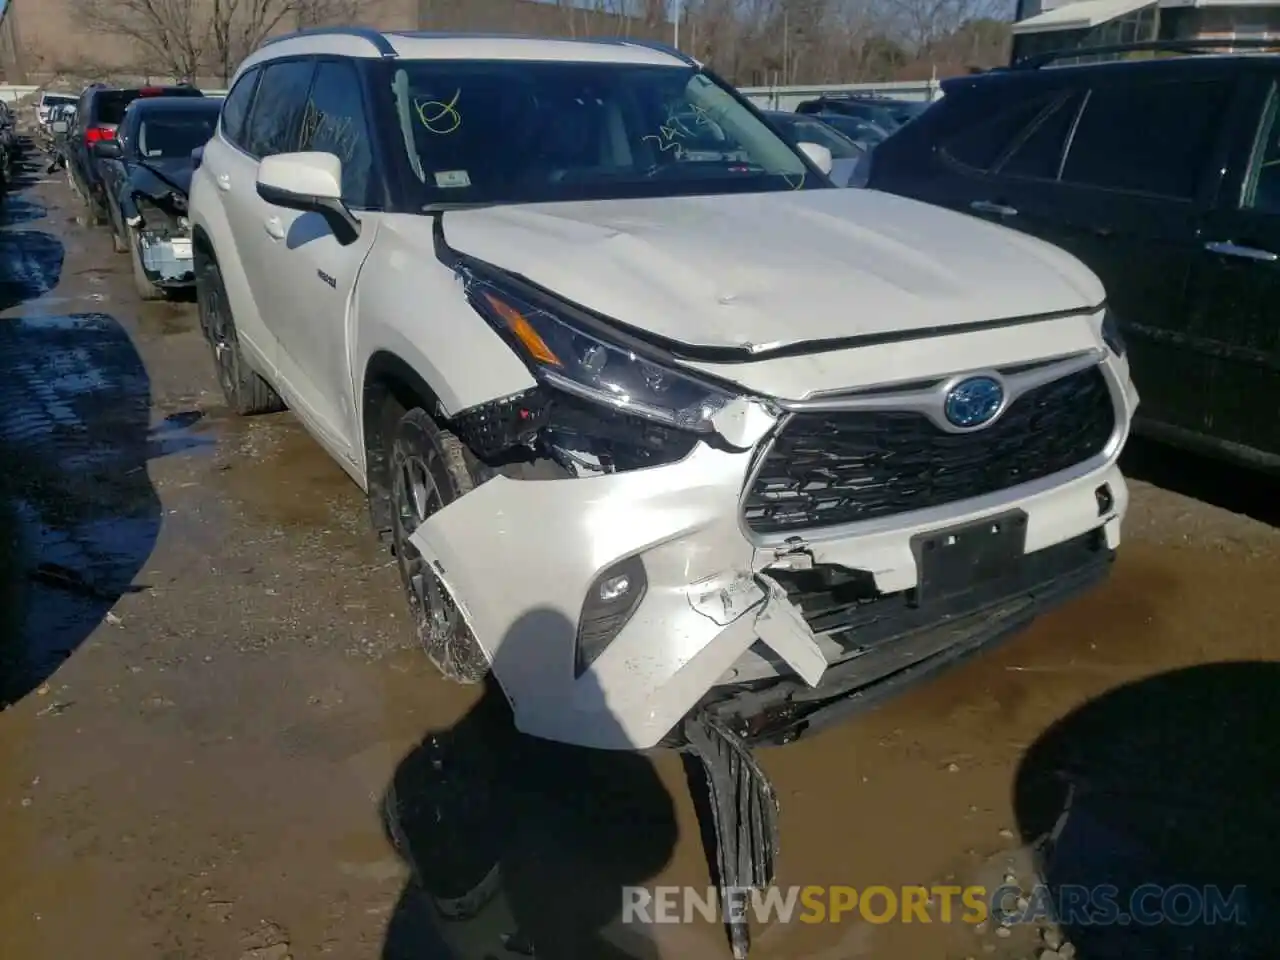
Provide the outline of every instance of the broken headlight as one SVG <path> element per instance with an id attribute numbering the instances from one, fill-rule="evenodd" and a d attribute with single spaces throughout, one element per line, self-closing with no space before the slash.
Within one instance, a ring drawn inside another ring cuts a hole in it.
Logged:
<path id="1" fill-rule="evenodd" d="M 732 399 L 730 394 L 647 359 L 628 348 L 587 330 L 556 313 L 486 279 L 471 277 L 466 284 L 467 295 L 474 308 L 518 350 L 539 381 L 564 392 L 679 430 L 703 434 L 715 432 L 710 419 Z"/>

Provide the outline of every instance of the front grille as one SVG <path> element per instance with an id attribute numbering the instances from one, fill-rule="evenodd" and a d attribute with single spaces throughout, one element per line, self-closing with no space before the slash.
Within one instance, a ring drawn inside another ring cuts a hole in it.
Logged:
<path id="1" fill-rule="evenodd" d="M 743 505 L 747 527 L 758 533 L 776 533 L 869 520 L 935 507 L 993 493 L 1067 469 L 1102 453 L 1116 426 L 1111 394 L 1100 367 L 1095 366 L 1037 387 L 1020 396 L 990 428 L 956 435 L 940 429 L 923 414 L 912 411 L 838 411 L 797 413 L 784 425 L 765 458 Z"/>

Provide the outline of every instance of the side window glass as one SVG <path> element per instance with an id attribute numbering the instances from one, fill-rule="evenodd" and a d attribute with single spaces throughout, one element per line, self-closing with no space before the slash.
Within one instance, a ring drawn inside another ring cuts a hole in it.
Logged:
<path id="1" fill-rule="evenodd" d="M 238 79 L 224 101 L 220 120 L 223 136 L 232 143 L 241 147 L 244 142 L 245 125 L 256 86 L 261 73 L 261 69 L 253 68 Z"/>
<path id="2" fill-rule="evenodd" d="M 1280 90 L 1273 86 L 1260 126 L 1244 188 L 1241 207 L 1270 215 L 1280 213 L 1280 127 L 1277 123 L 1277 117 L 1280 112 Z"/>
<path id="3" fill-rule="evenodd" d="M 942 152 L 952 161 L 974 170 L 985 171 L 990 169 L 1019 135 L 1031 125 L 1051 104 L 1045 97 L 1022 101 L 1006 108 L 988 119 L 973 124 L 942 144 Z"/>
<path id="4" fill-rule="evenodd" d="M 342 161 L 342 198 L 354 207 L 369 206 L 372 165 L 370 137 L 363 104 L 360 80 L 355 68 L 348 62 L 322 61 L 318 65 L 307 103 L 302 126 L 301 150 L 332 153 Z"/>
<path id="5" fill-rule="evenodd" d="M 265 67 L 252 107 L 244 149 L 250 154 L 259 158 L 296 151 L 300 140 L 302 121 L 315 64 L 310 59 L 272 63 Z"/>
<path id="6" fill-rule="evenodd" d="M 1046 115 L 1042 117 L 1016 141 L 1009 155 L 1000 165 L 998 173 L 1004 176 L 1053 180 L 1057 179 L 1066 142 L 1079 112 L 1080 100 L 1079 96 L 1071 96 L 1060 102 Z"/>
<path id="7" fill-rule="evenodd" d="M 1089 93 L 1061 175 L 1064 182 L 1105 189 L 1191 200 L 1212 149 L 1219 122 L 1228 105 L 1232 87 L 1225 81 L 1177 81 L 1142 85 L 1121 85 L 1095 88 Z"/>

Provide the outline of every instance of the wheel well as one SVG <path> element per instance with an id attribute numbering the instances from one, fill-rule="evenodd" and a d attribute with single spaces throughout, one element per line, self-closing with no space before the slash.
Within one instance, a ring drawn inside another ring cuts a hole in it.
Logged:
<path id="1" fill-rule="evenodd" d="M 390 465 L 387 454 L 392 435 L 402 414 L 418 406 L 435 418 L 439 399 L 422 377 L 399 356 L 380 350 L 369 359 L 363 382 L 361 412 L 365 459 L 366 484 L 374 530 L 385 539 L 392 529 Z"/>

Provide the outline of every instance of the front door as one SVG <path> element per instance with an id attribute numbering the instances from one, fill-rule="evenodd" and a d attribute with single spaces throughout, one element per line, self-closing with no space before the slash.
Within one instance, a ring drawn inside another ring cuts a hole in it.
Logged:
<path id="1" fill-rule="evenodd" d="M 378 214 L 371 209 L 380 205 L 374 174 L 374 161 L 360 77 L 350 61 L 320 60 L 303 115 L 300 150 L 334 154 L 342 163 L 342 199 L 362 223 L 358 238 L 346 245 L 339 242 L 321 214 L 271 207 L 271 217 L 281 224 L 272 257 L 274 286 L 280 292 L 276 326 L 279 345 L 279 371 L 293 402 L 340 454 L 352 459 L 357 435 L 355 389 L 351 361 L 351 316 L 354 284 L 377 233 Z"/>
<path id="2" fill-rule="evenodd" d="M 1211 416 L 1201 439 L 1247 459 L 1280 464 L 1280 87 L 1270 78 L 1258 88 L 1255 102 L 1260 122 L 1244 125 L 1229 159 L 1229 172 L 1218 206 L 1205 216 L 1201 231 L 1203 241 L 1190 278 L 1189 303 L 1201 350 L 1212 367 Z"/>
<path id="3" fill-rule="evenodd" d="M 1214 367 L 1195 345 L 1196 335 L 1187 307 L 1187 290 L 1191 269 L 1200 252 L 1199 221 L 1215 188 L 1215 161 L 1236 88 L 1232 78 L 1212 76 L 1173 80 L 1125 80 L 1098 72 L 1073 130 L 1055 190 L 1058 222 L 1044 237 L 1079 257 L 1097 273 L 1128 342 L 1132 375 L 1141 398 L 1139 417 L 1182 431 L 1204 430 L 1212 416 L 1209 398 Z"/>

